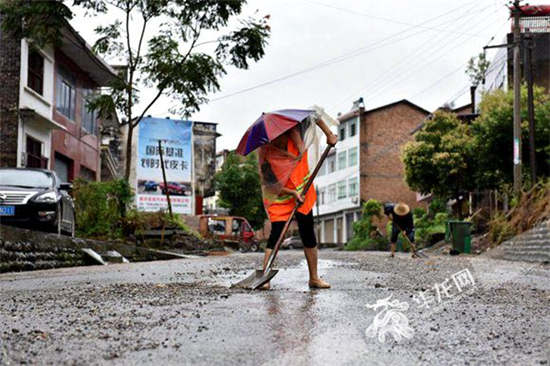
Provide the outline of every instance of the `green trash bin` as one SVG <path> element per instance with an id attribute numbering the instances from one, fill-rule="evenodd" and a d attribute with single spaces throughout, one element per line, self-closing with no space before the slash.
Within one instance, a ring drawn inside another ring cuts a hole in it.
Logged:
<path id="1" fill-rule="evenodd" d="M 446 228 L 446 241 L 452 243 L 452 248 L 462 253 L 471 253 L 471 227 L 472 223 L 470 222 L 455 220 L 448 220 Z"/>

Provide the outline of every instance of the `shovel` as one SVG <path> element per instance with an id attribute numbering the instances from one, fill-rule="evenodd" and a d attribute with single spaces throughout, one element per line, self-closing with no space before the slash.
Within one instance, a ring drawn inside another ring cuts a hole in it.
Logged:
<path id="1" fill-rule="evenodd" d="M 411 247 L 413 252 L 413 256 L 418 257 L 428 258 L 428 256 L 426 254 L 418 252 L 416 248 L 416 245 L 410 240 L 405 231 L 406 230 L 401 229 L 398 225 L 394 223 L 400 231 L 402 235 L 408 242 Z"/>
<path id="2" fill-rule="evenodd" d="M 272 279 L 278 272 L 278 270 L 272 268 L 275 259 L 279 250 L 280 246 L 294 216 L 300 204 L 298 201 L 290 216 L 286 222 L 268 260 L 265 270 L 257 270 L 246 278 L 230 286 L 233 288 L 257 289 Z M 314 170 L 310 176 L 301 195 L 305 196 L 310 187 L 322 164 L 328 155 L 333 145 L 328 145 L 323 153 Z"/>

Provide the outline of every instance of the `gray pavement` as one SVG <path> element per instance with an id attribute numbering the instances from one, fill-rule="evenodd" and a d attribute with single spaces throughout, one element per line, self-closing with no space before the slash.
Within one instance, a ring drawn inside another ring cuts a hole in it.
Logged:
<path id="1" fill-rule="evenodd" d="M 0 364 L 105 365 L 149 364 L 164 365 L 200 364 L 209 365 L 452 365 L 473 364 L 548 365 L 550 354 L 550 266 L 466 256 L 452 257 L 434 256 L 428 259 L 414 260 L 404 254 L 391 259 L 381 252 L 339 252 L 323 250 L 320 256 L 320 273 L 334 287 L 329 290 L 310 290 L 307 286 L 307 271 L 301 251 L 282 251 L 278 260 L 280 272 L 275 278 L 270 291 L 251 291 L 230 289 L 229 285 L 247 275 L 260 262 L 261 254 L 235 254 L 223 257 L 207 257 L 168 261 L 73 268 L 0 275 Z M 388 299 L 385 306 L 374 309 L 365 306 Z"/>

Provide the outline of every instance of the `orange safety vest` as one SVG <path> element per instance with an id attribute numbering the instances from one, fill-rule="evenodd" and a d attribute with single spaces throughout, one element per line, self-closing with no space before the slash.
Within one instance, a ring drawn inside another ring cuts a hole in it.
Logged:
<path id="1" fill-rule="evenodd" d="M 296 204 L 296 200 L 294 196 L 280 193 L 276 200 L 266 205 L 269 218 L 271 222 L 286 221 L 289 217 Z M 285 185 L 286 188 L 302 192 L 310 176 L 308 162 L 307 150 L 294 168 L 288 180 Z M 297 211 L 303 214 L 308 214 L 315 204 L 317 197 L 313 184 L 309 189 L 305 196 L 304 203 L 299 207 Z M 290 138 L 287 145 L 287 151 L 291 154 L 298 156 L 300 152 Z M 277 164 L 274 162 L 270 162 L 274 172 L 277 176 Z"/>

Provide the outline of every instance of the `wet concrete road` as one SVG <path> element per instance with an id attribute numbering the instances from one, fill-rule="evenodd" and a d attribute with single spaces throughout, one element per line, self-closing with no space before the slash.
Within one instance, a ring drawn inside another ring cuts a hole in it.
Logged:
<path id="1" fill-rule="evenodd" d="M 329 290 L 308 290 L 307 272 L 301 251 L 286 251 L 281 253 L 277 266 L 283 270 L 275 277 L 271 290 L 258 292 L 230 289 L 229 285 L 247 275 L 260 261 L 260 254 L 235 254 L 230 256 L 66 269 L 0 275 L 0 365 L 30 364 L 109 365 L 145 364 L 170 365 L 193 364 L 216 365 L 342 365 L 480 364 L 548 365 L 550 354 L 550 266 L 497 261 L 481 257 L 435 257 L 415 261 L 403 254 L 392 260 L 384 253 L 321 252 L 320 272 L 334 287 Z M 384 308 L 373 309 L 365 307 L 391 295 L 391 300 L 409 305 L 390 314 L 401 313 L 394 321 L 411 331 L 398 342 L 388 333 L 384 344 L 376 337 L 369 337 L 364 333 Z M 467 282 L 468 272 L 475 283 Z"/>

